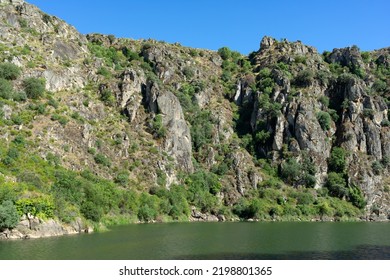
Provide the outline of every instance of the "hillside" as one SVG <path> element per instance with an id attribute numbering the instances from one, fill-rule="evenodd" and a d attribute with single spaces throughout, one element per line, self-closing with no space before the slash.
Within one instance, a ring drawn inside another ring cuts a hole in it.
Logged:
<path id="1" fill-rule="evenodd" d="M 131 222 L 252 219 L 259 220 L 386 220 L 390 219 L 389 176 L 390 154 L 390 125 L 388 112 L 390 89 L 390 48 L 362 53 L 356 45 L 321 54 L 314 48 L 299 42 L 278 41 L 269 37 L 262 38 L 259 49 L 247 57 L 223 47 L 216 52 L 149 40 L 132 40 L 97 34 L 83 35 L 63 21 L 21 0 L 0 0 L 0 229 L 27 227 L 32 230 L 50 222 L 70 227 L 77 232 L 89 227 Z"/>

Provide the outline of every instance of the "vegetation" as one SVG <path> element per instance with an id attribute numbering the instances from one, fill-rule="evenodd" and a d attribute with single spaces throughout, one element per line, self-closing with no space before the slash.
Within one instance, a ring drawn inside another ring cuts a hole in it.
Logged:
<path id="1" fill-rule="evenodd" d="M 15 227 L 19 221 L 19 216 L 16 208 L 12 201 L 7 200 L 2 202 L 2 204 L 0 204 L 0 229 L 10 228 L 11 229 Z"/>
<path id="2" fill-rule="evenodd" d="M 332 53 L 323 53 L 324 61 L 319 57 L 296 55 L 294 48 L 281 48 L 289 42 L 276 42 L 266 59 L 256 52 L 247 57 L 226 47 L 220 48 L 217 53 L 186 48 L 161 42 L 118 39 L 111 35 L 89 39 L 89 55 L 82 61 L 65 59 L 57 67 L 75 65 L 91 73 L 84 88 L 72 88 L 59 92 L 46 92 L 46 80 L 26 76 L 43 68 L 51 69 L 55 62 L 34 54 L 38 47 L 0 45 L 2 62 L 16 56 L 29 63 L 20 68 L 8 62 L 0 63 L 0 127 L 3 137 L 0 143 L 0 229 L 13 228 L 24 214 L 32 214 L 43 220 L 54 218 L 68 224 L 80 217 L 95 225 L 114 223 L 117 219 L 122 222 L 185 221 L 195 211 L 228 218 L 271 220 L 317 220 L 327 216 L 337 219 L 353 219 L 359 217 L 366 204 L 364 194 L 352 181 L 348 171 L 349 153 L 339 145 L 348 138 L 333 134 L 332 126 L 337 126 L 353 113 L 348 87 L 354 84 L 366 107 L 358 117 L 368 124 L 375 120 L 377 107 L 365 104 L 376 102 L 383 108 L 390 105 L 388 95 L 390 71 L 387 60 L 371 53 L 361 53 L 361 58 L 367 65 L 361 66 L 333 61 Z M 171 144 L 164 115 L 150 111 L 146 93 L 153 82 L 158 90 L 155 98 L 169 90 L 178 98 L 191 135 L 193 172 L 186 173 L 171 154 L 178 146 L 165 148 Z M 324 186 L 320 188 L 318 160 L 301 142 L 306 135 L 299 135 L 296 115 L 313 116 L 304 111 L 312 106 L 317 121 L 328 138 L 324 139 L 332 147 Z M 134 70 L 134 86 L 138 89 L 131 93 L 143 98 L 134 121 L 130 123 L 117 99 L 121 97 L 123 71 L 130 68 Z M 367 166 L 377 177 L 387 172 L 390 160 L 384 158 L 380 161 L 370 160 Z M 35 33 L 22 19 L 19 23 L 24 31 Z M 385 117 L 381 124 L 383 132 L 390 122 Z M 42 14 L 44 22 L 52 22 L 51 17 Z M 274 52 L 287 51 L 281 55 Z"/>
<path id="3" fill-rule="evenodd" d="M 46 81 L 43 79 L 39 78 L 35 78 L 31 77 L 32 78 L 26 78 L 23 82 L 24 89 L 28 98 L 33 99 L 38 99 L 42 97 L 45 92 L 45 87 Z"/>

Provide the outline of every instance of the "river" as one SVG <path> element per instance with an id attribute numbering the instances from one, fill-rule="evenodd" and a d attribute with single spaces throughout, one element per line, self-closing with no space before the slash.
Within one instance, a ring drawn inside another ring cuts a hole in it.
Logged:
<path id="1" fill-rule="evenodd" d="M 157 224 L 138 224 L 113 227 L 108 232 L 18 241 L 0 241 L 0 259 L 36 259 L 59 260 L 74 259 L 99 260 L 138 259 L 142 260 L 153 259 L 298 259 L 390 259 L 390 223 L 346 222 L 239 222 L 235 223 L 179 223 Z"/>

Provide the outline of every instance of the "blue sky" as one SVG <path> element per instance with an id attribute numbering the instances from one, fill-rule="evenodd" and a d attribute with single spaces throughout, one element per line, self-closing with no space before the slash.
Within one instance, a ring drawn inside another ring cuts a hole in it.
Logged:
<path id="1" fill-rule="evenodd" d="M 112 0 L 108 1 L 74 0 L 59 1 L 45 0 L 26 0 L 35 5 L 45 12 L 63 19 L 77 28 L 80 32 L 85 34 L 95 32 L 136 39 L 151 39 L 162 40 L 172 43 L 178 42 L 185 46 L 216 50 L 224 45 L 245 55 L 258 49 L 261 38 L 266 35 L 279 39 L 285 38 L 291 41 L 301 40 L 305 44 L 316 47 L 320 52 L 337 48 L 350 46 L 355 44 L 363 50 L 371 50 L 390 46 L 390 0 L 384 0 L 331 0 L 327 1 L 305 0 L 281 0 L 277 1 L 247 0 L 167 0 L 163 1 L 153 0 Z"/>

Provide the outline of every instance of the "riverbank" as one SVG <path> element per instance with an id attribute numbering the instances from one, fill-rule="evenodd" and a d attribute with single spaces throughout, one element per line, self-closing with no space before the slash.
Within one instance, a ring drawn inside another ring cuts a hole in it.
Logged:
<path id="1" fill-rule="evenodd" d="M 174 220 L 161 218 L 147 222 L 143 222 L 131 216 L 115 216 L 107 217 L 102 223 L 96 224 L 92 224 L 80 218 L 76 218 L 73 222 L 66 224 L 53 219 L 45 220 L 29 215 L 29 216 L 24 215 L 16 227 L 12 229 L 6 229 L 0 232 L 0 240 L 17 240 L 41 238 L 88 233 L 106 231 L 108 226 L 137 224 L 142 223 L 164 223 L 199 222 L 237 222 L 241 221 L 252 222 L 337 222 L 382 222 L 389 221 L 389 217 L 374 214 L 367 216 L 353 217 L 321 216 L 277 216 L 266 219 L 256 219 L 252 218 L 246 219 L 240 219 L 237 217 L 226 217 L 221 214 L 217 215 L 213 215 L 209 213 L 203 213 L 193 208 L 190 217 L 185 220 Z"/>
<path id="2" fill-rule="evenodd" d="M 69 224 L 64 224 L 52 219 L 47 220 L 43 220 L 33 216 L 27 216 L 25 214 L 15 228 L 11 229 L 6 229 L 0 233 L 0 240 L 12 240 L 31 239 L 68 235 L 93 232 L 93 228 L 90 226 L 80 218 L 76 218 L 74 221 Z"/>

